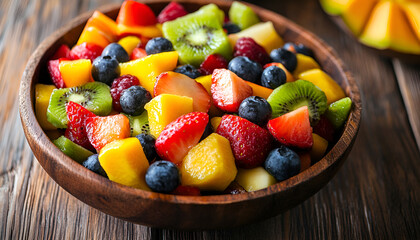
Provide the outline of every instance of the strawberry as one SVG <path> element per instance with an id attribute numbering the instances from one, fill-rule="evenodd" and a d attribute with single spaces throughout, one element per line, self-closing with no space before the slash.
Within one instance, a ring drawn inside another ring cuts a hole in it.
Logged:
<path id="1" fill-rule="evenodd" d="M 102 117 L 98 116 L 86 118 L 86 131 L 88 139 L 95 149 L 99 152 L 102 147 L 111 142 L 115 140 L 122 139 L 130 137 L 131 132 L 129 120 L 127 117 L 121 114 Z"/>
<path id="2" fill-rule="evenodd" d="M 161 11 L 157 18 L 157 20 L 159 23 L 163 23 L 167 21 L 171 21 L 179 17 L 181 17 L 188 14 L 188 13 L 184 8 L 183 6 L 176 2 L 171 2 Z"/>
<path id="3" fill-rule="evenodd" d="M 335 130 L 334 127 L 330 121 L 324 116 L 326 115 L 321 115 L 320 119 L 317 124 L 313 127 L 313 132 L 317 134 L 325 139 L 329 142 L 332 142 L 334 139 Z"/>
<path id="4" fill-rule="evenodd" d="M 93 62 L 95 58 L 96 58 L 102 54 L 103 48 L 100 46 L 93 43 L 88 43 L 84 42 L 83 44 L 77 45 L 72 48 L 71 53 L 73 57 L 74 60 L 81 59 L 89 59 Z"/>
<path id="5" fill-rule="evenodd" d="M 137 2 L 132 0 L 125 0 L 122 4 L 117 17 L 116 22 L 117 24 L 121 24 L 127 26 L 134 26 L 132 27 L 141 26 L 146 26 L 153 25 L 157 23 L 156 17 L 154 13 L 150 7 L 142 3 Z"/>
<path id="6" fill-rule="evenodd" d="M 201 195 L 199 187 L 189 186 L 180 185 L 171 193 L 175 195 L 193 196 L 199 196 Z"/>
<path id="7" fill-rule="evenodd" d="M 63 44 L 59 47 L 59 48 L 54 54 L 52 58 L 49 60 L 55 60 L 60 58 L 64 58 L 73 59 L 73 57 L 71 53 L 70 49 L 67 45 Z"/>
<path id="8" fill-rule="evenodd" d="M 48 71 L 52 80 L 54 84 L 57 88 L 64 88 L 66 87 L 62 77 L 59 69 L 59 65 L 60 61 L 66 60 L 70 60 L 71 59 L 63 58 L 59 58 L 61 59 L 52 60 L 48 61 Z"/>
<path id="9" fill-rule="evenodd" d="M 180 164 L 190 149 L 194 147 L 199 141 L 204 131 L 209 120 L 209 117 L 207 113 L 199 112 L 193 112 L 181 116 L 174 121 L 167 125 L 156 140 L 155 145 L 156 151 L 161 158 L 172 162 L 176 164 Z"/>
<path id="10" fill-rule="evenodd" d="M 97 116 L 79 104 L 71 101 L 70 100 L 66 107 L 67 117 L 69 121 L 68 126 L 65 132 L 65 136 L 75 143 L 82 146 L 87 149 L 93 149 L 93 148 L 88 139 L 86 134 L 85 123 L 87 118 Z"/>
<path id="11" fill-rule="evenodd" d="M 146 49 L 140 48 L 134 48 L 130 56 L 130 60 L 134 60 L 142 58 L 147 56 L 147 54 L 145 50 Z"/>
<path id="12" fill-rule="evenodd" d="M 208 112 L 209 108 L 210 108 L 211 98 L 205 88 L 199 83 L 187 76 L 183 74 L 171 71 L 162 73 L 157 77 L 156 82 L 154 88 L 154 97 L 164 93 L 185 96 L 193 98 L 193 111 L 198 112 Z"/>
<path id="13" fill-rule="evenodd" d="M 302 149 L 306 149 L 311 148 L 313 144 L 312 133 L 312 129 L 310 125 L 308 106 L 303 106 L 291 112 L 285 114 L 269 121 L 267 127 L 270 132 L 278 141 L 284 145 L 291 147 L 297 147 Z"/>
<path id="14" fill-rule="evenodd" d="M 236 166 L 243 168 L 254 168 L 261 165 L 265 160 L 271 148 L 272 138 L 267 130 L 241 117 L 233 115 L 224 115 L 221 120 L 220 124 L 217 129 L 216 133 L 228 139 L 235 157 Z"/>
<path id="15" fill-rule="evenodd" d="M 229 67 L 228 66 L 228 62 L 222 55 L 218 54 L 210 54 L 212 55 L 208 55 L 200 66 L 199 70 L 202 75 L 209 75 L 213 73 L 214 69 L 225 68 Z"/>
<path id="16" fill-rule="evenodd" d="M 219 108 L 224 111 L 231 112 L 237 112 L 240 104 L 246 98 L 252 95 L 253 91 L 251 87 L 244 80 L 239 77 L 234 73 L 226 69 L 215 69 L 212 75 L 211 94 L 212 92 L 213 103 Z"/>

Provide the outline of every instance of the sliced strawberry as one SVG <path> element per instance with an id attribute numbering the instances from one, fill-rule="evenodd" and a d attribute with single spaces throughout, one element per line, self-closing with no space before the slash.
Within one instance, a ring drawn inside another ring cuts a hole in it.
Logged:
<path id="1" fill-rule="evenodd" d="M 193 100 L 193 111 L 198 112 L 208 112 L 211 104 L 211 97 L 203 86 L 199 83 L 187 76 L 183 74 L 170 71 L 162 73 L 157 77 L 156 82 L 154 88 L 154 97 L 164 93 L 177 95 L 191 97 Z"/>
<path id="2" fill-rule="evenodd" d="M 65 136 L 75 143 L 84 147 L 88 149 L 93 149 L 93 148 L 89 141 L 87 137 L 85 125 L 86 123 L 86 119 L 90 117 L 95 117 L 96 115 L 85 108 L 79 104 L 71 101 L 70 100 L 66 107 L 67 117 L 69 121 L 68 126 L 65 133 Z"/>
<path id="3" fill-rule="evenodd" d="M 253 91 L 251 87 L 242 79 L 232 72 L 226 69 L 215 69 L 212 75 L 211 94 L 212 92 L 213 103 L 219 108 L 224 111 L 231 112 L 237 112 L 240 104 L 246 98 L 252 95 Z"/>
<path id="4" fill-rule="evenodd" d="M 74 60 L 81 59 L 89 59 L 93 62 L 94 59 L 101 55 L 103 48 L 100 46 L 93 43 L 89 43 L 85 42 L 83 44 L 77 45 L 72 48 L 71 53 L 73 57 Z"/>
<path id="5" fill-rule="evenodd" d="M 63 44 L 59 47 L 59 48 L 54 54 L 52 58 L 49 60 L 55 60 L 60 58 L 64 58 L 73 59 L 73 57 L 71 53 L 70 49 L 67 45 Z"/>
<path id="6" fill-rule="evenodd" d="M 207 113 L 199 112 L 193 112 L 181 116 L 174 121 L 167 125 L 156 140 L 155 144 L 156 150 L 158 154 L 161 158 L 172 162 L 176 164 L 180 164 L 185 156 L 187 155 L 188 151 L 198 143 L 204 131 L 209 120 L 209 117 Z"/>
<path id="7" fill-rule="evenodd" d="M 271 148 L 272 138 L 267 130 L 241 117 L 232 115 L 224 115 L 221 120 L 220 124 L 215 132 L 228 139 L 235 157 L 236 166 L 243 168 L 253 168 L 261 165 L 265 160 Z"/>
<path id="8" fill-rule="evenodd" d="M 130 60 L 134 60 L 142 58 L 147 56 L 147 54 L 145 50 L 146 49 L 140 48 L 134 48 L 131 55 L 130 56 Z"/>
<path id="9" fill-rule="evenodd" d="M 202 75 L 208 75 L 212 74 L 215 69 L 223 68 L 227 68 L 228 66 L 228 62 L 222 55 L 218 54 L 210 54 L 212 55 L 208 55 L 200 66 L 199 70 Z"/>
<path id="10" fill-rule="evenodd" d="M 313 127 L 313 132 L 317 134 L 325 139 L 329 142 L 332 142 L 334 139 L 335 130 L 334 127 L 330 121 L 324 116 L 326 115 L 321 115 L 320 119 L 317 124 Z"/>
<path id="11" fill-rule="evenodd" d="M 154 13 L 148 5 L 131 0 L 125 0 L 122 4 L 116 20 L 116 24 L 122 24 L 128 26 L 144 26 L 153 25 L 157 23 L 156 17 Z"/>
<path id="12" fill-rule="evenodd" d="M 199 187 L 189 186 L 180 185 L 171 193 L 175 195 L 193 196 L 199 196 L 201 195 Z"/>
<path id="13" fill-rule="evenodd" d="M 188 14 L 188 13 L 184 8 L 183 6 L 176 2 L 171 2 L 161 11 L 157 18 L 157 20 L 159 23 L 163 23 L 167 21 L 171 21 L 179 17 L 181 17 Z"/>
<path id="14" fill-rule="evenodd" d="M 61 59 L 52 60 L 48 61 L 48 71 L 52 80 L 52 81 L 57 88 L 64 88 L 66 87 L 62 77 L 59 69 L 59 65 L 61 61 L 69 60 L 71 59 L 63 58 L 59 58 Z"/>
<path id="15" fill-rule="evenodd" d="M 311 148 L 313 144 L 312 133 L 312 127 L 310 126 L 308 106 L 304 106 L 302 107 L 271 120 L 268 122 L 267 127 L 271 134 L 281 143 L 287 146 L 292 147 L 297 147 L 302 149 L 306 149 Z"/>
<path id="16" fill-rule="evenodd" d="M 115 140 L 122 139 L 126 138 L 130 136 L 130 126 L 129 119 L 125 116 L 121 114 L 102 117 L 98 116 L 94 117 L 90 117 L 86 119 L 86 130 L 87 136 L 90 142 L 98 152 L 103 147 L 107 144 Z"/>

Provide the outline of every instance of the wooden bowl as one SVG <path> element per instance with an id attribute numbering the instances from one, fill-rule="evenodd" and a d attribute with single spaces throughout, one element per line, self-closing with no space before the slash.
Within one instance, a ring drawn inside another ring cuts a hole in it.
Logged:
<path id="1" fill-rule="evenodd" d="M 34 113 L 34 88 L 36 83 L 43 82 L 47 60 L 51 57 L 61 44 L 74 45 L 87 20 L 93 12 L 86 13 L 78 17 L 43 41 L 30 58 L 22 78 L 19 97 L 20 115 L 25 134 L 30 146 L 39 162 L 48 174 L 64 189 L 77 198 L 89 205 L 107 214 L 132 222 L 160 228 L 199 229 L 226 228 L 245 224 L 274 216 L 297 205 L 320 190 L 332 178 L 343 163 L 350 151 L 355 140 L 359 128 L 361 117 L 361 101 L 358 87 L 353 79 L 331 48 L 314 35 L 281 16 L 275 13 L 256 6 L 250 5 L 263 21 L 272 21 L 280 35 L 287 41 L 302 43 L 313 49 L 317 59 L 324 70 L 330 74 L 342 87 L 353 102 L 353 106 L 349 118 L 339 139 L 324 158 L 307 170 L 289 179 L 271 186 L 266 189 L 237 195 L 187 196 L 178 196 L 145 191 L 121 185 L 110 181 L 88 170 L 62 153 L 49 139 L 38 123 Z M 207 2 L 194 0 L 179 0 L 188 11 L 194 11 Z M 119 9 L 119 5 L 112 5 L 98 9 L 115 19 Z M 144 1 L 158 14 L 169 1 L 156 2 L 152 1 Z M 221 9 L 227 12 L 231 2 L 220 0 L 214 1 Z"/>

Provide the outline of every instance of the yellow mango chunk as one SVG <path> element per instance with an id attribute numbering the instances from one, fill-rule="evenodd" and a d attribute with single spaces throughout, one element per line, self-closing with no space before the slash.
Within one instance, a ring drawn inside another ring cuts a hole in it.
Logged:
<path id="1" fill-rule="evenodd" d="M 122 24 L 118 24 L 117 27 L 118 35 L 121 36 L 133 35 L 142 36 L 148 38 L 152 38 L 161 37 L 162 35 L 161 24 L 152 25 L 148 26 L 127 26 Z"/>
<path id="2" fill-rule="evenodd" d="M 150 55 L 146 57 L 123 63 L 120 64 L 121 75 L 130 74 L 136 76 L 139 80 L 141 85 L 153 96 L 153 91 L 156 79 L 159 74 L 163 72 L 170 71 L 176 68 L 178 60 L 178 54 L 175 50 L 171 52 L 164 52 Z"/>
<path id="3" fill-rule="evenodd" d="M 310 155 L 313 162 L 315 162 L 321 159 L 324 155 L 327 149 L 328 145 L 328 141 L 320 136 L 314 133 L 312 133 L 313 141 L 313 145 L 310 151 Z"/>
<path id="4" fill-rule="evenodd" d="M 420 2 L 418 3 L 407 3 L 403 5 L 403 9 L 405 10 L 406 15 L 408 18 L 412 28 L 417 37 L 417 38 L 420 42 Z"/>
<path id="5" fill-rule="evenodd" d="M 220 124 L 221 120 L 221 117 L 214 117 L 210 120 L 212 127 L 213 131 L 215 132 Z"/>
<path id="6" fill-rule="evenodd" d="M 59 69 L 63 80 L 67 88 L 84 85 L 85 84 L 91 81 L 91 69 L 92 65 L 90 60 L 88 59 L 77 59 L 79 60 L 65 61 L 60 61 L 59 65 Z"/>
<path id="7" fill-rule="evenodd" d="M 304 80 L 311 82 L 322 90 L 325 94 L 327 98 L 327 104 L 331 104 L 331 103 L 343 98 L 346 97 L 346 96 L 342 88 L 327 74 L 321 70 L 319 69 L 313 69 L 308 71 L 307 71 L 300 74 L 298 78 Z"/>
<path id="8" fill-rule="evenodd" d="M 416 37 L 408 22 L 406 17 L 403 12 L 398 3 L 391 1 L 382 1 L 376 5 L 366 26 L 360 38 L 361 42 L 369 46 L 380 49 L 391 49 L 405 53 L 420 54 L 420 42 Z"/>
<path id="9" fill-rule="evenodd" d="M 283 39 L 279 35 L 275 29 L 273 23 L 270 21 L 258 23 L 240 32 L 233 34 L 228 35 L 230 43 L 231 43 L 232 47 L 235 45 L 237 40 L 242 37 L 249 37 L 253 38 L 256 42 L 264 48 L 269 55 L 272 50 L 282 47 L 284 44 Z"/>
<path id="10" fill-rule="evenodd" d="M 50 123 L 47 119 L 47 115 L 46 115 L 49 102 L 52 91 L 57 88 L 53 85 L 36 84 L 35 87 L 35 111 L 36 117 L 40 125 L 43 130 L 56 130 L 57 128 Z"/>
<path id="11" fill-rule="evenodd" d="M 100 152 L 98 157 L 100 164 L 108 176 L 109 180 L 128 186 L 138 188 L 145 190 L 150 190 L 145 181 L 145 175 L 149 165 L 148 161 L 143 151 L 141 144 L 137 138 L 125 138 L 127 139 L 116 140 L 103 147 Z"/>
<path id="12" fill-rule="evenodd" d="M 338 15 L 342 13 L 346 6 L 349 1 L 350 0 L 320 0 L 320 3 L 323 9 L 329 14 L 334 15 Z"/>
<path id="13" fill-rule="evenodd" d="M 255 167 L 257 168 L 249 169 L 238 169 L 238 173 L 236 179 L 237 182 L 248 192 L 254 191 L 266 188 L 276 183 L 277 182 L 275 178 L 271 175 L 262 167 Z"/>
<path id="14" fill-rule="evenodd" d="M 90 26 L 92 27 L 85 27 L 83 31 L 80 36 L 76 45 L 79 45 L 85 42 L 89 43 L 93 43 L 102 47 L 103 48 L 104 48 L 109 44 L 111 43 L 111 40 L 107 38 L 106 34 L 99 30 L 98 28 L 94 27 Z"/>
<path id="15" fill-rule="evenodd" d="M 190 150 L 184 159 L 180 168 L 181 176 L 181 185 L 188 185 L 197 187 L 201 190 L 222 191 L 227 188 L 230 183 L 235 179 L 237 172 L 235 161 L 230 145 L 229 141 L 225 138 L 215 133 L 213 133 Z"/>
<path id="16" fill-rule="evenodd" d="M 198 83 L 202 84 L 202 85 L 206 90 L 209 94 L 210 95 L 211 95 L 211 91 L 212 75 L 208 75 L 204 76 L 201 76 L 195 79 Z"/>
<path id="17" fill-rule="evenodd" d="M 94 27 L 101 31 L 104 35 L 110 42 L 114 42 L 116 40 L 117 34 L 117 25 L 115 21 L 104 14 L 98 11 L 95 11 L 86 24 L 85 28 L 92 27 Z"/>
<path id="18" fill-rule="evenodd" d="M 135 48 L 141 43 L 141 39 L 135 36 L 128 36 L 123 38 L 118 41 L 118 44 L 120 44 L 128 54 L 130 56 Z"/>
<path id="19" fill-rule="evenodd" d="M 261 97 L 265 99 L 267 99 L 273 91 L 273 89 L 267 88 L 257 84 L 255 84 L 251 82 L 245 81 L 251 87 L 253 91 L 253 96 L 257 96 Z"/>
<path id="20" fill-rule="evenodd" d="M 147 110 L 150 130 L 150 132 L 156 139 L 167 125 L 181 116 L 185 114 L 189 113 L 193 111 L 193 99 L 189 97 L 169 94 L 161 94 L 153 99 L 145 105 L 145 109 Z"/>
<path id="21" fill-rule="evenodd" d="M 318 63 L 311 57 L 307 56 L 303 54 L 298 53 L 296 54 L 297 60 L 297 66 L 293 73 L 294 77 L 294 78 L 298 79 L 299 74 L 312 69 L 320 69 L 320 67 Z"/>
<path id="22" fill-rule="evenodd" d="M 345 8 L 342 12 L 342 18 L 351 31 L 357 36 L 361 33 L 374 7 L 378 0 L 349 0 Z"/>

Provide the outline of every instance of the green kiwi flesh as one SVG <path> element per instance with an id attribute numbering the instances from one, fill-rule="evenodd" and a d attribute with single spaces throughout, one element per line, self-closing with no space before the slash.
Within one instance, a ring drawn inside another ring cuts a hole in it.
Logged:
<path id="1" fill-rule="evenodd" d="M 138 116 L 134 116 L 123 114 L 128 117 L 130 123 L 131 135 L 133 137 L 137 136 L 137 135 L 142 133 L 146 134 L 150 134 L 150 131 L 148 117 L 147 111 L 145 111 L 140 115 Z"/>
<path id="2" fill-rule="evenodd" d="M 342 127 L 347 119 L 351 109 L 352 103 L 351 99 L 348 96 L 330 104 L 327 109 L 325 113 L 325 115 L 327 118 L 333 125 L 335 129 L 338 129 Z"/>
<path id="3" fill-rule="evenodd" d="M 312 83 L 308 81 L 302 80 L 297 80 L 297 81 L 286 83 L 280 86 L 273 91 L 267 100 L 271 106 L 273 111 L 272 114 L 272 119 L 297 109 L 303 106 L 308 106 L 310 118 L 311 123 L 316 123 L 320 118 L 327 108 L 327 99 L 325 93 Z"/>
<path id="4" fill-rule="evenodd" d="M 205 57 L 211 54 L 220 54 L 229 61 L 232 57 L 232 48 L 226 34 L 223 29 L 220 20 L 219 10 L 215 5 L 216 9 L 209 7 L 176 19 L 176 20 L 165 22 L 162 27 L 163 36 L 171 41 L 179 56 L 179 60 L 181 64 L 191 64 L 197 67 L 204 61 Z"/>
<path id="5" fill-rule="evenodd" d="M 244 4 L 234 1 L 231 6 L 229 10 L 229 18 L 231 22 L 239 26 L 241 30 L 243 30 L 255 24 L 260 22 L 260 21 L 258 17 L 252 9 L 248 6 Z"/>
<path id="6" fill-rule="evenodd" d="M 73 142 L 64 136 L 62 136 L 57 139 L 52 141 L 63 153 L 71 158 L 81 164 L 84 161 L 90 156 L 94 154 L 92 152 Z"/>
<path id="7" fill-rule="evenodd" d="M 66 110 L 66 104 L 70 101 L 76 102 L 95 114 L 102 116 L 108 115 L 112 109 L 112 99 L 109 86 L 103 83 L 97 82 L 91 82 L 84 85 L 70 88 L 55 89 L 52 93 L 47 110 L 47 120 L 53 125 L 58 128 L 67 128 L 68 120 Z"/>

